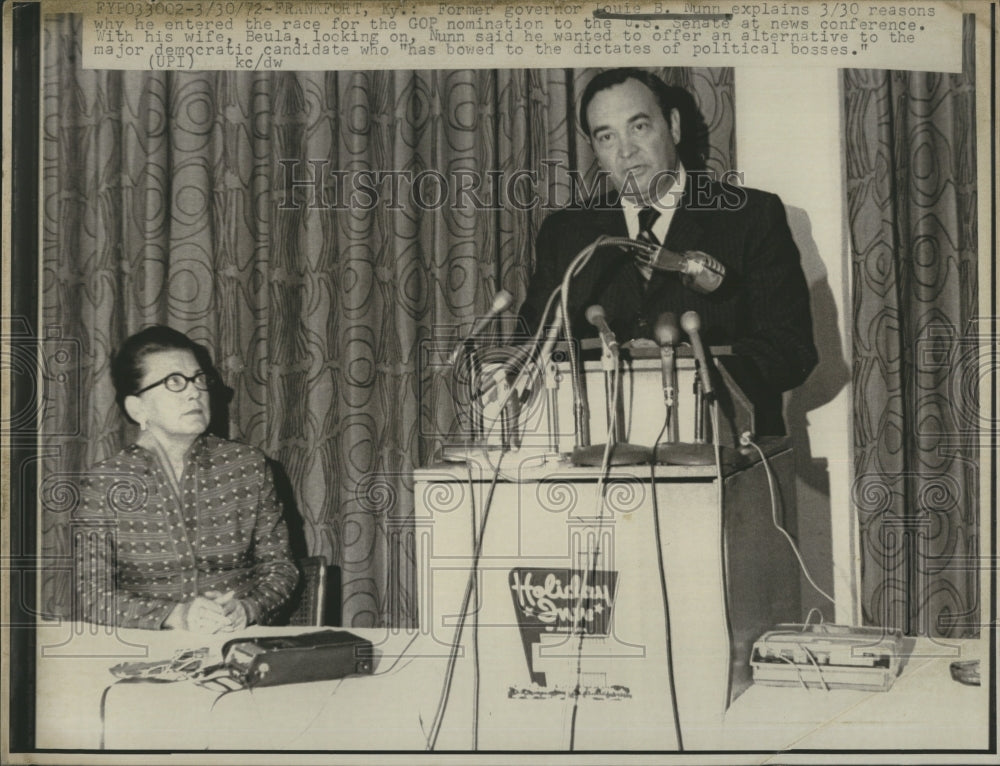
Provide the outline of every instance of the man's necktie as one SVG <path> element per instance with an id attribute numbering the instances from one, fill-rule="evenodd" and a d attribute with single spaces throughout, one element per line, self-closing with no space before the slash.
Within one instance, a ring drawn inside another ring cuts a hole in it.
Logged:
<path id="1" fill-rule="evenodd" d="M 659 241 L 653 232 L 653 227 L 660 215 L 659 211 L 649 205 L 641 209 L 638 214 L 639 231 L 637 237 L 637 239 L 659 245 Z M 638 266 L 640 272 L 648 282 L 652 275 L 652 268 L 647 266 Z"/>

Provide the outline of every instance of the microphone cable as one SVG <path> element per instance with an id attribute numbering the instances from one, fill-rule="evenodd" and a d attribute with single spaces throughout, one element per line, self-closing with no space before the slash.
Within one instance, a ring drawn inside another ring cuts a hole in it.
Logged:
<path id="1" fill-rule="evenodd" d="M 659 506 L 656 490 L 656 447 L 669 425 L 671 418 L 671 408 L 668 407 L 660 432 L 657 436 L 653 446 L 653 454 L 650 462 L 655 541 L 664 615 L 664 624 L 666 641 L 665 656 L 671 703 L 671 714 L 678 751 L 684 752 L 682 729 L 680 722 L 679 707 L 675 678 L 672 645 L 672 633 L 667 582 L 663 553 Z M 721 581 L 725 590 L 725 538 L 721 528 L 724 517 L 723 473 L 722 468 L 719 423 L 719 407 L 717 399 L 713 396 L 709 406 L 712 428 L 717 503 L 716 507 L 720 528 L 720 544 L 722 548 L 722 555 L 720 559 Z M 725 616 L 729 643 L 732 644 L 732 630 L 727 612 Z M 727 667 L 727 688 L 729 684 L 730 671 Z"/>
<path id="2" fill-rule="evenodd" d="M 557 296 L 561 297 L 563 326 L 573 372 L 571 379 L 578 412 L 580 404 L 579 381 L 575 378 L 579 363 L 572 340 L 571 325 L 568 309 L 568 291 L 570 281 L 586 264 L 599 246 L 615 245 L 625 247 L 635 247 L 634 240 L 601 236 L 577 254 L 566 270 L 562 283 L 554 289 L 548 298 L 538 327 L 531 341 L 525 364 L 497 407 L 501 412 L 509 397 L 514 394 L 521 379 L 531 367 L 530 362 L 539 347 L 547 318 Z M 495 488 L 501 472 L 501 466 L 506 450 L 502 451 L 496 464 L 492 462 L 485 444 L 482 449 L 484 459 L 494 471 L 478 533 L 473 542 L 474 549 L 472 565 L 448 659 L 444 682 L 435 715 L 427 741 L 427 750 L 434 751 L 450 696 L 454 671 L 472 591 L 478 585 L 478 565 L 482 550 L 483 538 Z M 610 455 L 613 443 L 609 436 L 613 435 L 618 410 L 614 407 L 597 487 L 598 527 L 603 524 L 605 479 L 610 467 Z M 582 668 L 582 654 L 585 631 L 581 629 L 577 660 L 577 682 L 571 719 L 570 750 L 573 750 Z M 477 655 L 474 673 L 473 730 L 474 748 L 478 741 L 478 707 L 479 687 Z M 584 573 L 596 576 L 597 559 L 600 552 L 600 535 L 598 535 L 591 568 Z M 475 516 L 473 479 L 470 466 L 466 460 L 469 471 L 469 485 L 473 521 Z M 616 370 L 613 387 L 615 402 L 620 388 L 620 371 Z M 586 579 L 578 598 L 578 613 L 582 616 Z M 486 439 L 496 428 L 495 422 L 485 433 Z M 457 359 L 453 364 L 453 379 L 457 377 Z M 478 616 L 473 623 L 475 633 L 478 628 Z M 589 429 L 589 425 L 581 422 L 579 427 Z"/>
<path id="3" fill-rule="evenodd" d="M 595 512 L 597 533 L 590 563 L 584 574 L 573 617 L 580 616 L 581 626 L 577 648 L 577 665 L 570 724 L 569 751 L 574 751 L 577 716 L 581 691 L 583 646 L 586 634 L 584 606 L 588 580 L 595 581 L 598 563 L 601 553 L 601 533 L 604 523 L 605 497 L 607 476 L 610 471 L 610 456 L 614 445 L 612 437 L 616 428 L 618 408 L 614 406 L 609 421 L 606 442 L 596 486 Z M 612 401 L 617 402 L 619 394 L 621 376 L 620 366 L 615 369 L 612 387 Z M 573 561 L 569 564 L 571 573 Z"/>
<path id="4" fill-rule="evenodd" d="M 652 465 L 656 466 L 656 449 L 668 428 L 672 419 L 672 407 L 665 407 L 666 410 L 664 420 L 660 430 L 654 440 L 653 445 Z"/>
<path id="5" fill-rule="evenodd" d="M 836 605 L 835 599 L 816 584 L 809 571 L 794 540 L 781 524 L 778 517 L 778 497 L 775 485 L 775 481 L 770 463 L 760 446 L 750 438 L 745 438 L 745 442 L 756 450 L 760 456 L 765 469 L 768 482 L 771 504 L 773 525 L 784 537 L 790 546 L 797 560 L 803 574 L 812 587 L 832 604 Z"/>
<path id="6" fill-rule="evenodd" d="M 659 506 L 656 490 L 656 461 L 655 451 L 650 465 L 651 469 L 651 476 L 650 481 L 652 493 L 654 531 L 661 595 L 664 613 L 665 645 L 665 659 L 667 667 L 667 676 L 671 705 L 672 720 L 678 751 L 684 752 L 682 733 L 679 717 L 679 707 L 677 697 L 673 661 L 670 611 L 664 559 L 663 556 Z"/>
<path id="7" fill-rule="evenodd" d="M 578 376 L 580 372 L 579 360 L 572 342 L 571 323 L 569 308 L 569 289 L 571 280 L 588 262 L 599 247 L 612 246 L 631 248 L 636 246 L 636 242 L 630 238 L 601 236 L 577 254 L 565 271 L 561 287 L 562 319 L 569 352 L 571 369 L 571 381 L 574 398 L 574 412 L 577 419 L 578 439 L 589 431 L 589 409 L 580 393 Z M 588 580 L 596 580 L 596 572 L 601 549 L 601 532 L 604 522 L 606 481 L 610 468 L 610 459 L 617 422 L 618 408 L 613 405 L 596 488 L 596 519 L 597 534 L 589 568 L 585 570 L 574 616 L 580 615 L 581 621 L 585 619 L 583 609 Z M 574 690 L 570 725 L 569 750 L 573 752 L 575 745 L 576 723 L 581 692 L 583 646 L 587 630 L 581 628 L 577 651 L 576 684 Z M 614 371 L 611 401 L 618 402 L 621 382 L 620 362 Z"/>
<path id="8" fill-rule="evenodd" d="M 719 405 L 717 397 L 714 393 L 709 403 L 709 412 L 711 420 L 713 448 L 715 461 L 715 472 L 717 488 L 717 516 L 719 527 L 720 548 L 719 567 L 719 576 L 723 594 L 729 592 L 727 580 L 727 547 L 725 531 L 724 478 L 722 465 Z M 728 645 L 734 646 L 734 637 L 731 619 L 728 607 L 724 606 L 723 611 L 726 626 Z M 725 671 L 727 704 L 732 682 L 732 669 L 730 663 L 726 663 Z"/>
<path id="9" fill-rule="evenodd" d="M 371 674 L 373 677 L 385 675 L 393 672 L 409 651 L 419 635 L 419 631 L 415 631 L 413 635 L 406 644 L 393 659 L 391 664 L 383 670 L 381 669 Z M 401 669 L 409 665 L 413 658 L 407 658 L 407 662 L 400 666 Z"/>
<path id="10" fill-rule="evenodd" d="M 654 441 L 650 464 L 650 484 L 653 508 L 654 533 L 662 603 L 664 612 L 665 646 L 665 656 L 673 726 L 679 753 L 684 751 L 682 733 L 680 722 L 673 663 L 671 622 L 665 565 L 663 554 L 659 506 L 656 489 L 656 448 L 669 426 L 672 416 L 672 408 L 667 406 L 663 424 Z"/>
<path id="11" fill-rule="evenodd" d="M 426 748 L 429 752 L 434 750 L 450 697 L 455 667 L 460 649 L 462 635 L 467 616 L 473 588 L 478 585 L 478 568 L 486 529 L 495 489 L 500 473 L 500 465 L 506 452 L 502 452 L 497 462 L 482 513 L 482 518 L 476 536 L 474 523 L 475 513 L 474 479 L 469 466 L 469 490 L 474 532 L 472 561 L 470 571 L 458 616 L 458 620 L 449 651 L 444 680 L 435 714 L 427 740 Z M 474 710 L 473 728 L 473 742 L 478 742 L 478 708 Z M 478 678 L 476 678 L 476 699 L 478 702 Z M 478 667 L 475 673 L 478 677 Z M 478 620 L 474 623 L 478 626 Z"/>
<path id="12" fill-rule="evenodd" d="M 472 614 L 471 645 L 470 652 L 473 671 L 472 710 L 472 751 L 478 750 L 479 707 L 480 697 L 479 634 L 479 621 L 480 599 L 478 561 L 478 555 L 471 572 Z M 479 538 L 477 534 L 475 514 L 474 479 L 471 464 L 466 461 L 466 465 L 472 510 L 470 517 L 470 533 L 474 551 L 479 545 Z M 490 499 L 497 480 L 493 480 L 490 491 Z M 489 500 L 484 508 L 484 514 L 491 504 Z M 499 476 L 499 469 L 493 473 L 495 477 Z"/>

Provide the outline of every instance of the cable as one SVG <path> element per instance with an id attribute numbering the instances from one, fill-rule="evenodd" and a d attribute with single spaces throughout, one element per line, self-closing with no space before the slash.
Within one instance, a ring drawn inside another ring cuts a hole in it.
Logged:
<path id="1" fill-rule="evenodd" d="M 586 264 L 599 246 L 610 245 L 635 246 L 635 242 L 627 238 L 615 238 L 603 236 L 579 252 L 566 270 L 562 284 L 551 292 L 521 370 L 498 405 L 498 410 L 502 412 L 507 402 L 530 367 L 530 363 L 538 347 L 552 303 L 558 295 L 561 299 L 564 330 L 570 357 L 571 370 L 578 435 L 586 433 L 590 426 L 586 421 L 586 407 L 580 394 L 577 376 L 579 363 L 572 340 L 568 300 L 569 282 Z M 444 685 L 427 743 L 427 750 L 434 750 L 448 701 L 458 649 L 472 591 L 478 583 L 478 563 L 481 552 L 483 536 L 495 487 L 501 471 L 501 463 L 506 450 L 502 450 L 499 461 L 494 465 L 484 444 L 482 448 L 483 459 L 495 470 L 484 510 L 478 539 L 474 541 L 473 566 L 463 599 L 461 612 L 449 656 Z M 597 486 L 598 528 L 603 524 L 604 494 L 605 477 L 610 467 L 610 456 L 617 412 L 614 407 Z M 570 747 L 572 751 L 575 738 L 575 725 L 580 693 L 583 643 L 586 631 L 581 629 L 577 658 L 577 678 L 571 724 Z M 475 672 L 474 726 L 473 741 L 475 746 L 478 736 L 478 657 Z M 596 577 L 597 560 L 600 553 L 600 534 L 598 533 L 591 568 L 584 573 Z M 581 615 L 587 583 L 585 579 L 578 598 L 577 613 Z M 615 370 L 613 402 L 617 400 L 620 383 L 620 370 Z M 495 429 L 495 423 L 483 434 L 485 442 Z M 453 378 L 457 377 L 458 367 L 453 366 Z M 470 466 L 470 497 L 472 479 Z"/>
<path id="2" fill-rule="evenodd" d="M 663 557 L 660 518 L 656 488 L 656 459 L 655 446 L 650 464 L 651 474 L 650 478 L 653 507 L 654 532 L 662 600 L 664 612 L 665 646 L 669 692 L 671 700 L 671 711 L 678 751 L 684 752 L 673 664 L 672 647 L 672 637 L 668 593 L 666 581 L 665 564 Z M 670 412 L 669 408 L 660 435 L 664 432 L 670 417 Z"/>
<path id="3" fill-rule="evenodd" d="M 801 668 L 798 663 L 786 657 L 778 655 L 777 659 L 778 659 L 792 665 L 796 670 L 799 682 L 803 689 L 807 691 L 810 690 L 802 675 Z"/>
<path id="4" fill-rule="evenodd" d="M 598 561 L 601 550 L 601 531 L 604 521 L 606 477 L 610 470 L 610 457 L 613 446 L 612 436 L 615 432 L 618 408 L 614 405 L 609 421 L 606 442 L 596 489 L 596 506 L 595 510 L 597 533 L 590 566 L 585 572 L 585 576 L 578 597 L 575 613 L 585 620 L 583 609 L 585 594 L 588 581 L 595 581 Z M 577 650 L 576 682 L 573 695 L 573 705 L 571 713 L 569 751 L 573 751 L 575 743 L 576 722 L 581 691 L 583 645 L 586 633 L 585 629 L 581 629 Z M 611 402 L 618 402 L 621 377 L 620 367 L 616 367 L 613 378 Z"/>
<path id="5" fill-rule="evenodd" d="M 102 692 L 99 705 L 99 716 L 101 725 L 99 739 L 99 749 L 104 751 L 106 736 L 106 704 L 108 695 L 111 689 L 122 681 L 118 681 L 107 686 Z"/>
<path id="6" fill-rule="evenodd" d="M 717 490 L 717 518 L 720 524 L 720 537 L 721 553 L 719 565 L 719 575 L 723 593 L 730 593 L 727 578 L 727 561 L 729 560 L 725 530 L 724 477 L 722 466 L 720 432 L 719 404 L 716 397 L 712 396 L 709 403 L 709 411 L 711 419 Z M 723 612 L 729 645 L 735 645 L 730 612 L 728 608 L 724 608 Z M 731 692 L 732 684 L 732 668 L 727 665 L 726 669 L 727 689 Z"/>
<path id="7" fill-rule="evenodd" d="M 578 442 L 589 443 L 589 421 L 586 402 L 579 389 L 580 385 L 579 376 L 580 372 L 579 361 L 572 339 L 568 297 L 569 287 L 577 263 L 582 261 L 581 266 L 586 264 L 595 248 L 593 244 L 582 250 L 566 270 L 561 288 L 560 297 L 562 308 L 562 319 L 564 326 L 564 333 L 567 343 L 570 366 L 570 380 L 573 399 L 575 432 Z"/>
<path id="8" fill-rule="evenodd" d="M 219 694 L 213 701 L 210 708 L 209 713 L 210 717 L 214 713 L 217 703 L 224 697 L 237 692 L 244 691 L 248 688 L 244 687 L 243 688 L 233 689 L 229 689 Z"/>
<path id="9" fill-rule="evenodd" d="M 391 665 L 384 670 L 370 674 L 373 676 L 379 676 L 391 673 L 396 667 L 400 661 L 404 658 L 419 634 L 417 631 L 413 635 L 405 646 L 394 659 Z"/>
<path id="10" fill-rule="evenodd" d="M 152 684 L 175 683 L 177 679 L 167 679 L 151 677 L 128 677 L 122 678 L 107 686 L 102 692 L 99 705 L 100 728 L 99 741 L 99 749 L 104 751 L 106 740 L 106 705 L 108 696 L 112 688 L 116 686 L 125 684 L 148 683 Z"/>
<path id="11" fill-rule="evenodd" d="M 470 574 L 467 581 L 454 636 L 451 645 L 442 689 L 435 715 L 427 741 L 426 750 L 434 750 L 450 696 L 453 677 L 472 590 L 475 583 L 481 554 L 484 535 L 490 512 L 494 492 L 500 473 L 500 464 L 506 452 L 502 452 L 498 461 L 484 506 L 477 538 L 474 543 Z M 470 498 L 474 502 L 473 487 L 470 486 Z M 473 518 L 476 510 L 473 505 Z"/>
<path id="12" fill-rule="evenodd" d="M 664 420 L 660 430 L 654 440 L 653 445 L 652 465 L 656 465 L 656 449 L 668 428 L 671 420 L 672 408 L 670 407 L 666 407 L 666 412 Z"/>
<path id="13" fill-rule="evenodd" d="M 658 510 L 655 488 L 655 448 L 669 424 L 671 412 L 668 408 L 660 431 L 655 440 L 651 462 L 655 528 L 658 562 L 660 570 L 666 634 L 666 656 L 671 696 L 673 721 L 678 750 L 684 751 L 674 681 L 668 599 L 666 594 L 665 573 L 660 543 Z M 614 405 L 609 421 L 605 449 L 603 453 L 596 494 L 598 506 L 596 510 L 598 531 L 603 526 L 605 481 L 610 469 L 610 457 L 619 409 Z M 582 656 L 585 631 L 581 630 L 577 651 L 576 685 L 573 695 L 573 706 L 571 715 L 569 751 L 574 750 L 577 714 L 581 692 L 580 685 L 582 674 Z M 591 566 L 587 573 L 589 580 L 595 579 L 601 539 L 599 531 L 593 553 Z M 621 384 L 621 370 L 619 365 L 614 372 L 611 401 L 617 403 Z M 584 588 L 580 589 L 576 613 L 582 614 Z M 565 304 L 563 310 L 564 320 L 569 313 Z M 720 451 L 717 442 L 716 451 L 718 465 Z"/>
<path id="14" fill-rule="evenodd" d="M 473 560 L 449 654 L 443 687 L 427 739 L 427 750 L 434 750 L 450 697 L 452 682 L 463 630 L 473 590 L 476 592 L 476 613 L 473 619 L 473 685 L 473 725 L 472 738 L 474 751 L 478 744 L 479 673 L 478 652 L 478 564 L 482 549 L 483 538 L 496 484 L 502 472 L 501 466 L 506 450 L 502 451 L 499 460 L 494 464 L 487 448 L 488 440 L 496 428 L 495 419 L 484 433 L 481 449 L 483 460 L 494 472 L 478 533 L 475 528 L 476 511 L 475 507 L 474 480 L 468 459 L 466 463 L 469 474 L 469 486 L 471 509 Z M 498 411 L 503 411 L 509 398 L 515 393 L 520 382 L 532 369 L 531 362 L 540 345 L 545 326 L 545 321 L 562 289 L 560 284 L 548 297 L 537 329 L 528 346 L 526 355 L 516 378 L 498 404 Z M 455 360 L 452 371 L 453 381 L 458 379 L 458 359 Z M 504 477 L 515 482 L 517 477 Z"/>
<path id="15" fill-rule="evenodd" d="M 824 617 L 820 609 L 816 607 L 812 607 L 807 614 L 805 621 L 802 627 L 802 632 L 805 632 L 808 627 L 810 627 L 810 622 L 814 613 L 819 615 L 820 622 L 818 623 L 816 627 L 825 627 L 824 621 Z"/>
<path id="16" fill-rule="evenodd" d="M 829 686 L 826 681 L 823 672 L 811 650 L 807 647 L 800 644 L 799 648 L 803 650 L 809 660 L 816 669 L 821 683 L 825 691 L 829 692 L 830 690 Z"/>
<path id="17" fill-rule="evenodd" d="M 475 566 L 470 574 L 472 581 L 473 604 L 472 608 L 471 659 L 473 668 L 472 721 L 472 751 L 478 750 L 479 705 L 480 701 L 480 676 L 478 639 L 480 602 L 479 595 L 479 583 L 478 566 Z M 470 532 L 474 551 L 477 545 L 477 538 L 474 487 L 474 479 L 471 465 L 466 461 L 466 466 L 468 474 L 472 512 L 470 519 Z"/>
<path id="18" fill-rule="evenodd" d="M 662 551 L 658 502 L 656 492 L 656 447 L 669 426 L 672 410 L 668 407 L 660 430 L 653 443 L 653 451 L 650 464 L 651 474 L 650 480 L 654 519 L 654 532 L 664 614 L 665 636 L 666 641 L 665 650 L 668 675 L 668 680 L 675 737 L 680 752 L 684 752 L 673 667 L 669 604 L 666 586 L 666 577 Z M 612 401 L 617 401 L 620 378 L 620 370 L 616 370 Z M 610 434 L 614 433 L 617 415 L 617 406 L 612 411 L 608 442 L 610 446 Z M 572 750 L 577 708 L 575 700 L 571 725 L 571 750 Z M 610 452 L 606 449 L 602 467 L 602 477 L 607 468 L 605 463 Z M 578 681 L 580 669 L 578 656 Z M 580 647 L 582 652 L 582 637 Z"/>
<path id="19" fill-rule="evenodd" d="M 835 599 L 818 586 L 813 579 L 794 541 L 789 534 L 781 525 L 778 518 L 777 494 L 775 486 L 775 482 L 770 464 L 762 449 L 751 438 L 746 441 L 759 453 L 764 466 L 768 481 L 772 510 L 772 522 L 775 528 L 785 537 L 797 559 L 801 569 L 808 582 L 815 590 L 832 604 L 836 605 Z"/>

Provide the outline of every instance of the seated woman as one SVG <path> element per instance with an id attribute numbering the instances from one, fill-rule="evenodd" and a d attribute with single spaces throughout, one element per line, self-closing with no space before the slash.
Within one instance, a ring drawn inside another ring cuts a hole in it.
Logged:
<path id="1" fill-rule="evenodd" d="M 252 446 L 209 436 L 211 365 L 206 350 L 178 331 L 155 325 L 127 338 L 111 364 L 116 399 L 128 420 L 140 426 L 136 442 L 92 468 L 82 485 L 80 515 L 86 532 L 77 553 L 79 618 L 129 628 L 175 628 L 207 633 L 236 630 L 253 623 L 264 623 L 287 600 L 297 582 L 298 571 L 290 556 L 287 532 L 264 454 Z"/>

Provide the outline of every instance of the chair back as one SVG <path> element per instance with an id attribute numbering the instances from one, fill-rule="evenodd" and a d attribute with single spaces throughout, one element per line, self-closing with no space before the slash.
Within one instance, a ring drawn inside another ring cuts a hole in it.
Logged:
<path id="1" fill-rule="evenodd" d="M 310 556 L 299 560 L 298 564 L 301 574 L 299 601 L 289 617 L 289 625 L 295 625 L 322 626 L 326 624 L 326 615 L 327 594 L 329 579 L 329 569 L 324 556 Z"/>

